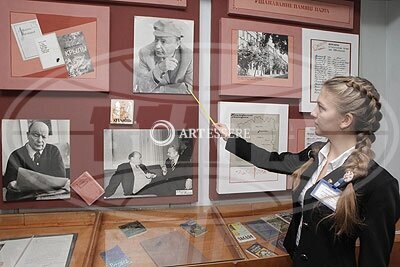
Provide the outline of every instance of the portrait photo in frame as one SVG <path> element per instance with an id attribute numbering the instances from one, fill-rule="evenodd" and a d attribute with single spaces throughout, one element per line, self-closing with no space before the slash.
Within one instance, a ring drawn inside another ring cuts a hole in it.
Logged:
<path id="1" fill-rule="evenodd" d="M 301 28 L 282 25 L 234 19 L 222 18 L 220 22 L 220 95 L 256 96 L 273 97 L 300 98 L 301 94 L 301 66 L 300 62 L 301 50 Z"/>
<path id="2" fill-rule="evenodd" d="M 22 0 L 18 1 L 0 1 L 0 31 L 5 41 L 0 43 L 0 48 L 3 52 L 0 62 L 0 66 L 3 71 L 0 74 L 0 88 L 15 90 L 45 90 L 68 91 L 109 91 L 109 29 L 110 18 L 109 7 L 88 5 L 29 1 Z"/>
<path id="3" fill-rule="evenodd" d="M 282 152 L 287 151 L 288 123 L 288 104 L 282 104 L 244 103 L 226 102 L 220 102 L 218 107 L 219 109 L 219 122 L 226 124 L 233 134 L 235 134 L 256 145 L 269 151 L 275 151 Z M 217 155 L 218 163 L 217 188 L 218 194 L 245 193 L 272 191 L 282 191 L 286 190 L 286 175 L 274 173 L 268 171 L 257 167 L 235 156 L 225 149 L 225 141 L 219 139 Z"/>
<path id="4" fill-rule="evenodd" d="M 194 38 L 194 20 L 189 20 L 154 17 L 134 16 L 134 43 L 133 47 L 134 53 L 133 92 L 138 93 L 184 94 L 190 94 L 193 90 L 193 60 Z M 173 67 L 163 70 L 161 66 L 164 62 L 166 66 L 172 62 L 171 61 L 175 62 Z"/>
<path id="5" fill-rule="evenodd" d="M 317 99 L 322 88 L 323 82 L 335 76 L 347 76 L 352 75 L 357 76 L 358 74 L 359 36 L 355 34 L 351 34 L 318 30 L 310 29 L 303 29 L 302 34 L 302 93 L 300 109 L 301 112 L 311 112 L 316 105 Z"/>
<path id="6" fill-rule="evenodd" d="M 3 201 L 38 200 L 66 199 L 70 198 L 70 157 L 71 153 L 70 148 L 70 121 L 57 119 L 2 119 L 2 183 Z"/>

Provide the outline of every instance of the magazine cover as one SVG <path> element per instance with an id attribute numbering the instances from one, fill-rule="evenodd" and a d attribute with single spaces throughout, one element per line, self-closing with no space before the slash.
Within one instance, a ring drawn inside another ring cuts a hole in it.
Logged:
<path id="1" fill-rule="evenodd" d="M 277 254 L 270 250 L 260 244 L 256 242 L 248 248 L 246 249 L 248 252 L 256 257 L 260 258 L 264 258 L 268 257 L 277 256 Z"/>
<path id="2" fill-rule="evenodd" d="M 285 246 L 284 248 L 284 243 L 285 235 L 279 235 L 279 236 L 273 239 L 270 243 L 272 245 L 278 248 L 284 252 L 287 253 Z"/>
<path id="3" fill-rule="evenodd" d="M 85 38 L 83 32 L 75 32 L 58 37 L 58 41 L 62 52 L 68 73 L 70 77 L 77 77 L 87 73 L 93 72 L 94 70 L 86 43 Z"/>
<path id="4" fill-rule="evenodd" d="M 270 215 L 268 216 L 260 218 L 263 220 L 279 231 L 281 233 L 286 233 L 288 230 L 289 224 L 285 221 L 279 217 L 278 217 L 275 215 Z"/>
<path id="5" fill-rule="evenodd" d="M 116 246 L 108 250 L 101 253 L 100 254 L 100 255 L 108 267 L 124 267 L 130 265 L 132 262 L 130 258 L 124 253 L 118 245 L 116 245 Z"/>
<path id="6" fill-rule="evenodd" d="M 135 221 L 122 225 L 119 226 L 119 227 L 124 234 L 129 238 L 136 235 L 146 232 L 147 230 L 139 221 Z"/>
<path id="7" fill-rule="evenodd" d="M 238 240 L 239 243 L 247 242 L 248 241 L 255 240 L 256 238 L 244 225 L 239 222 L 235 222 L 237 223 L 228 224 L 228 227 L 229 229 L 237 240 Z"/>
<path id="8" fill-rule="evenodd" d="M 275 215 L 277 216 L 289 224 L 290 224 L 291 221 L 293 216 L 292 213 L 286 212 L 282 212 Z"/>
<path id="9" fill-rule="evenodd" d="M 275 228 L 263 220 L 261 219 L 259 220 L 257 220 L 244 223 L 253 230 L 260 236 L 265 240 L 269 240 L 279 235 L 280 232 Z"/>
<path id="10" fill-rule="evenodd" d="M 206 227 L 203 226 L 197 223 L 195 220 L 191 219 L 182 224 L 179 225 L 190 234 L 195 237 L 205 234 L 207 231 Z"/>

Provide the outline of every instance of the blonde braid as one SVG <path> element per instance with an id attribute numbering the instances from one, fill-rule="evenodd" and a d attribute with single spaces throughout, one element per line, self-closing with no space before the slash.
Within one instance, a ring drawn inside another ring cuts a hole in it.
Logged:
<path id="1" fill-rule="evenodd" d="M 357 135 L 356 138 L 357 142 L 354 151 L 346 161 L 344 167 L 346 171 L 352 171 L 354 174 L 354 179 L 362 179 L 367 175 L 369 166 L 374 157 L 374 153 L 370 147 L 376 138 L 374 133 L 379 129 L 380 125 L 379 121 L 382 119 L 381 104 L 379 101 L 380 96 L 373 85 L 368 80 L 357 77 L 336 77 L 346 83 L 347 90 L 352 90 L 358 93 L 358 99 L 364 99 L 362 105 L 353 106 L 351 105 L 346 108 L 354 115 L 355 121 L 354 129 Z M 356 226 L 362 223 L 358 216 L 356 193 L 352 183 L 349 183 L 343 191 L 338 201 L 336 210 L 332 217 L 333 217 L 335 231 L 337 235 L 346 234 L 350 234 Z M 361 101 L 354 101 L 355 104 Z"/>

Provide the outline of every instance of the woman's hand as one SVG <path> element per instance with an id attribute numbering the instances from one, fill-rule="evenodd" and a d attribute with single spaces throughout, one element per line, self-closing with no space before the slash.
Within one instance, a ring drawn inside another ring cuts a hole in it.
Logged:
<path id="1" fill-rule="evenodd" d="M 221 136 L 225 141 L 229 138 L 230 134 L 230 132 L 226 125 L 221 123 L 216 123 L 213 125 L 216 130 Z"/>

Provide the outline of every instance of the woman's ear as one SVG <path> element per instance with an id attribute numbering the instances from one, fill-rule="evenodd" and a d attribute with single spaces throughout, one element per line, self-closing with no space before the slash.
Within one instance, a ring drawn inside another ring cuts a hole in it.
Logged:
<path id="1" fill-rule="evenodd" d="M 343 117 L 339 126 L 341 130 L 346 130 L 350 128 L 353 123 L 354 118 L 353 114 L 349 113 L 346 113 Z"/>

